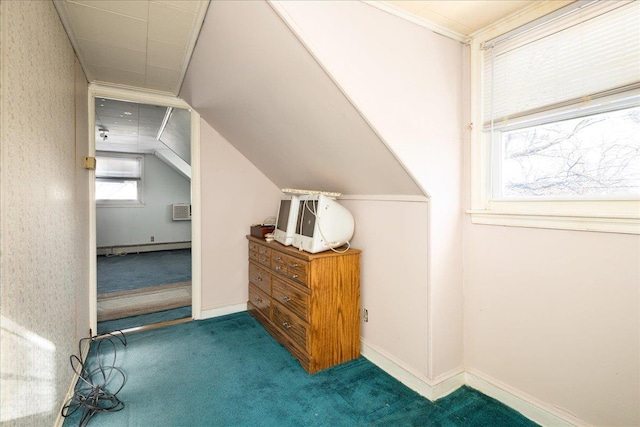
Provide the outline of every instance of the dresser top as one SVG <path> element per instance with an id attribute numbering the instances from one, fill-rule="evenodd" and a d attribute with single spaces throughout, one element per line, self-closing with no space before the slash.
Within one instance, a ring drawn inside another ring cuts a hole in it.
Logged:
<path id="1" fill-rule="evenodd" d="M 358 249 L 350 248 L 345 252 L 342 252 L 343 248 L 337 248 L 338 252 L 330 250 L 314 254 L 309 253 L 298 249 L 292 246 L 286 246 L 276 241 L 268 242 L 263 239 L 248 235 L 245 237 L 249 240 L 281 252 L 287 255 L 309 261 L 316 259 L 345 256 L 346 255 L 359 255 L 362 251 Z"/>

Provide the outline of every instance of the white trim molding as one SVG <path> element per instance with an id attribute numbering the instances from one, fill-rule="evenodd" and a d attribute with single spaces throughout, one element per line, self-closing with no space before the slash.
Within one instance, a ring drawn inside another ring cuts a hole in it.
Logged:
<path id="1" fill-rule="evenodd" d="M 399 361 L 393 360 L 392 356 L 387 355 L 383 351 L 376 348 L 361 341 L 361 354 L 370 361 L 406 386 L 423 396 L 432 401 L 436 400 L 449 394 L 464 385 L 464 371 L 458 370 L 441 376 L 435 380 L 430 380 L 425 376 L 407 367 L 401 365 Z"/>
<path id="2" fill-rule="evenodd" d="M 471 222 L 476 224 L 510 226 L 530 228 L 539 228 L 584 231 L 607 232 L 627 234 L 640 234 L 640 218 L 636 217 L 612 216 L 590 216 L 582 214 L 571 215 L 567 214 L 561 215 L 500 211 L 480 210 L 468 210 L 467 213 L 471 214 Z"/>
<path id="3" fill-rule="evenodd" d="M 376 201 L 409 202 L 416 202 L 425 203 L 429 201 L 429 197 L 421 195 L 342 195 L 337 198 L 340 200 L 369 201 Z"/>
<path id="4" fill-rule="evenodd" d="M 475 370 L 467 371 L 460 369 L 444 375 L 432 380 L 410 368 L 406 367 L 385 352 L 361 341 L 361 355 L 403 384 L 429 400 L 434 401 L 448 395 L 464 385 L 468 386 L 506 405 L 531 420 L 541 425 L 558 427 L 583 426 L 587 427 L 588 425 L 567 411 L 549 405 Z"/>
<path id="5" fill-rule="evenodd" d="M 564 427 L 577 426 L 586 426 L 588 425 L 574 416 L 566 412 L 539 401 L 530 396 L 504 384 L 486 375 L 476 371 L 466 371 L 464 375 L 466 385 L 479 391 L 488 396 L 497 400 L 520 413 L 524 416 L 537 423 L 544 426 Z"/>
<path id="6" fill-rule="evenodd" d="M 111 85 L 106 85 L 91 83 L 88 90 L 88 126 L 89 156 L 95 156 L 95 98 L 102 97 L 124 101 L 187 109 L 191 114 L 191 182 L 192 230 L 191 235 L 192 247 L 192 318 L 197 319 L 201 318 L 201 204 L 200 153 L 200 116 L 188 103 L 176 96 L 153 93 Z M 97 267 L 95 187 L 90 185 L 89 201 L 91 205 L 89 209 L 90 243 L 89 292 L 90 329 L 95 332 L 97 328 Z M 95 172 L 91 171 L 92 184 L 95 177 Z"/>
<path id="7" fill-rule="evenodd" d="M 247 302 L 239 304 L 210 309 L 201 310 L 199 319 L 201 320 L 218 317 L 226 315 L 231 314 L 247 311 Z"/>
<path id="8" fill-rule="evenodd" d="M 382 2 L 378 1 L 362 0 L 363 3 L 399 18 L 416 25 L 420 26 L 445 37 L 458 42 L 465 43 L 468 41 L 468 37 L 464 35 L 443 26 L 437 24 L 423 17 L 408 12 L 394 5 L 390 2 Z"/>
<path id="9" fill-rule="evenodd" d="M 201 207 L 202 203 L 201 180 L 201 160 L 200 131 L 201 117 L 195 110 L 191 109 L 191 202 L 192 254 L 192 318 L 196 320 L 201 318 L 202 273 L 201 268 L 202 262 L 201 258 L 202 250 L 202 220 Z"/>

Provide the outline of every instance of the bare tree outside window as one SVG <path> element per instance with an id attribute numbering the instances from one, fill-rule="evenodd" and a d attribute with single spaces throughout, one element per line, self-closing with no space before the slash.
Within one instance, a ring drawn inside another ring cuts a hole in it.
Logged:
<path id="1" fill-rule="evenodd" d="M 500 180 L 502 197 L 531 198 L 585 198 L 640 197 L 640 106 L 628 109 L 604 113 L 509 131 L 501 132 L 501 149 L 502 163 Z"/>

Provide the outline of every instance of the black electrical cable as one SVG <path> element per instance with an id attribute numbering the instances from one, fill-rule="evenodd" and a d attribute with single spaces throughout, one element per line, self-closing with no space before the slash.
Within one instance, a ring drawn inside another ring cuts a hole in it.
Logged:
<path id="1" fill-rule="evenodd" d="M 126 382 L 126 377 L 123 370 L 115 366 L 117 355 L 116 342 L 112 339 L 117 339 L 123 346 L 127 346 L 125 334 L 121 331 L 116 331 L 100 337 L 83 338 L 79 342 L 79 355 L 71 355 L 70 360 L 72 368 L 79 378 L 72 396 L 62 409 L 62 416 L 66 418 L 78 411 L 82 410 L 79 426 L 83 427 L 87 425 L 92 417 L 98 413 L 120 411 L 126 406 L 117 396 Z M 83 343 L 88 340 L 96 342 L 95 355 L 90 364 L 81 359 Z M 109 343 L 112 349 L 112 359 L 101 350 L 103 343 Z"/>

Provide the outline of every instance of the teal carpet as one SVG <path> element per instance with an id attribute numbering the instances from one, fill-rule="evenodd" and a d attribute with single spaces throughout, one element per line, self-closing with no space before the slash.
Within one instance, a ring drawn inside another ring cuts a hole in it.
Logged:
<path id="1" fill-rule="evenodd" d="M 119 256 L 97 256 L 97 294 L 125 291 L 156 285 L 189 281 L 191 280 L 191 249 L 135 253 Z"/>
<path id="2" fill-rule="evenodd" d="M 207 320 L 184 323 L 152 330 L 127 334 L 127 348 L 118 347 L 116 365 L 126 372 L 127 381 L 118 396 L 126 405 L 122 412 L 98 413 L 90 422 L 91 426 L 341 426 L 536 426 L 531 421 L 500 403 L 468 387 L 464 387 L 435 402 L 431 402 L 407 388 L 363 357 L 309 376 L 284 348 L 277 343 L 250 315 L 245 312 Z M 65 420 L 65 426 L 78 425 L 79 417 L 78 413 Z"/>

